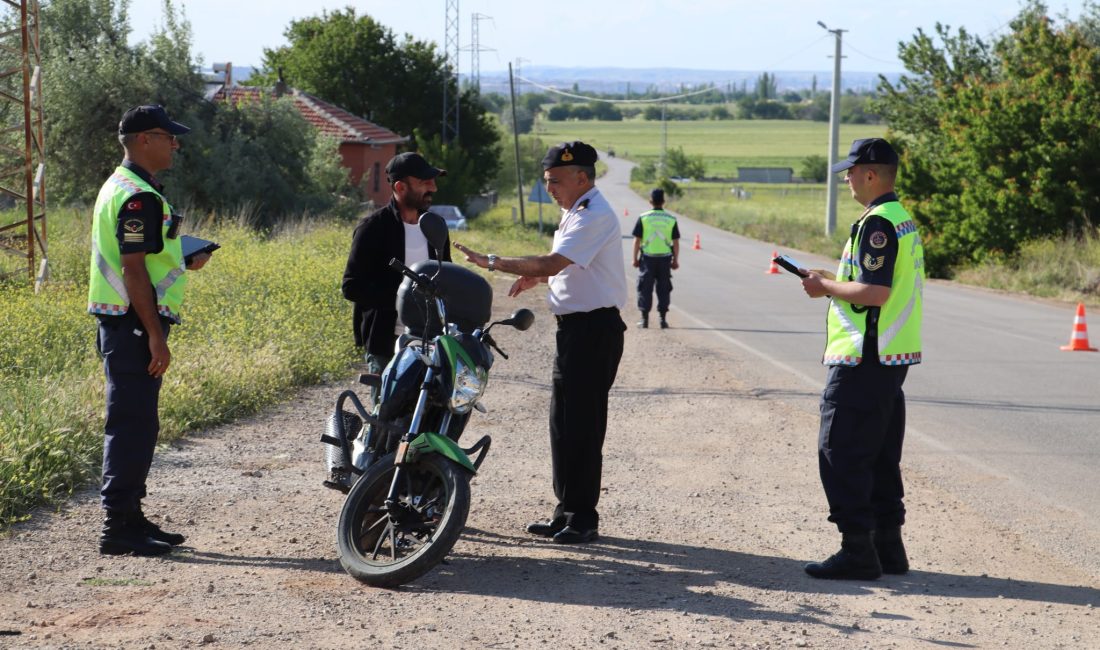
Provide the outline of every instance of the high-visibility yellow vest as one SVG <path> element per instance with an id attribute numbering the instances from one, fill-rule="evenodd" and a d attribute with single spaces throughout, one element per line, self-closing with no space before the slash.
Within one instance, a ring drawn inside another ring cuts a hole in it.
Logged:
<path id="1" fill-rule="evenodd" d="M 170 206 L 159 192 L 129 169 L 119 166 L 102 187 L 98 195 L 93 215 L 88 311 L 93 314 L 120 315 L 126 314 L 131 303 L 123 279 L 120 247 L 117 236 L 119 211 L 132 195 L 144 192 L 152 193 L 159 197 L 163 207 L 162 234 L 163 249 L 159 252 L 145 254 L 146 268 L 156 293 L 158 314 L 180 323 L 179 315 L 186 283 L 185 268 L 180 239 L 166 237 L 173 218 Z"/>
<path id="2" fill-rule="evenodd" d="M 848 240 L 836 274 L 837 280 L 858 277 L 860 260 L 852 259 L 853 246 L 858 244 L 868 217 L 875 215 L 883 217 L 893 225 L 898 238 L 898 248 L 889 298 L 879 309 L 877 332 L 879 363 L 885 365 L 907 365 L 921 363 L 922 294 L 924 275 L 923 247 L 912 218 L 897 201 L 892 201 L 877 205 L 862 218 L 853 237 Z M 823 359 L 823 364 L 854 366 L 861 363 L 867 324 L 867 316 L 874 308 L 860 307 L 834 297 L 830 302 L 827 320 L 827 344 Z"/>
<path id="3" fill-rule="evenodd" d="M 640 247 L 642 254 L 649 256 L 668 256 L 672 254 L 673 231 L 676 225 L 675 217 L 662 209 L 655 209 L 641 213 L 640 218 L 642 226 L 642 235 Z"/>

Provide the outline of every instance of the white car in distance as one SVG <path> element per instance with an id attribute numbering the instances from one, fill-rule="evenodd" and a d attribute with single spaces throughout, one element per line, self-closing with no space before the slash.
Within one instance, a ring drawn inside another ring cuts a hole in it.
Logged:
<path id="1" fill-rule="evenodd" d="M 459 207 L 452 205 L 433 205 L 428 210 L 444 218 L 449 230 L 467 230 L 467 220 Z"/>

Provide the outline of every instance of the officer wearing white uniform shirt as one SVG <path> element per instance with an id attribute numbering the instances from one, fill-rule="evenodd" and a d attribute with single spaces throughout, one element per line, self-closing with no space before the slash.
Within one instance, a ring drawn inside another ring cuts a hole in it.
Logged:
<path id="1" fill-rule="evenodd" d="M 594 184 L 596 149 L 579 141 L 553 145 L 543 160 L 545 188 L 564 211 L 550 254 L 514 258 L 479 254 L 456 242 L 455 246 L 471 262 L 486 269 L 520 275 L 508 293 L 513 297 L 541 282 L 549 282 L 548 303 L 558 322 L 556 354 L 553 372 L 550 427 L 554 491 L 558 503 L 551 519 L 528 524 L 527 531 L 565 544 L 590 542 L 598 538 L 599 517 L 596 508 L 601 488 L 603 443 L 607 424 L 608 395 L 622 357 L 625 326 L 619 311 L 627 301 L 627 286 L 618 218 Z"/>

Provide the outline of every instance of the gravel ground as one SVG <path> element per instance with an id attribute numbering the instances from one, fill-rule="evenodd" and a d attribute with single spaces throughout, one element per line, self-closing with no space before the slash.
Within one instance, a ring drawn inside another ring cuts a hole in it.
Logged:
<path id="1" fill-rule="evenodd" d="M 423 648 L 760 648 L 1100 648 L 1100 578 L 976 511 L 921 470 L 906 466 L 910 525 L 905 529 L 913 571 L 872 582 L 822 582 L 804 575 L 802 564 L 832 554 L 840 539 L 828 521 L 816 470 L 817 416 L 803 395 L 789 395 L 760 363 L 735 349 L 718 349 L 703 331 L 672 329 L 629 330 L 618 380 L 611 396 L 599 543 L 565 548 L 527 535 L 522 526 L 552 510 L 547 426 L 554 323 L 536 290 L 512 302 L 498 279 L 496 314 L 518 305 L 533 307 L 539 318 L 529 332 L 502 330 L 496 338 L 512 359 L 497 361 L 484 403 L 491 412 L 475 415 L 468 435 L 492 434 L 493 448 L 475 481 L 468 527 L 446 562 L 410 585 L 389 591 L 363 586 L 344 573 L 335 556 L 335 526 L 343 496 L 321 486 L 323 445 L 316 441 L 339 390 L 353 386 L 351 379 L 300 391 L 260 416 L 198 433 L 157 453 L 145 510 L 165 527 L 188 535 L 186 546 L 163 558 L 100 557 L 95 549 L 100 516 L 95 490 L 81 491 L 57 513 L 40 511 L 0 542 L 0 648 L 362 647 Z"/>

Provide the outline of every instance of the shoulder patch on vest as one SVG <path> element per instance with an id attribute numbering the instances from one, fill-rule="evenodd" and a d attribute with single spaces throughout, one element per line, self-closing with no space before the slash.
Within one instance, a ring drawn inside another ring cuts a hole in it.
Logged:
<path id="1" fill-rule="evenodd" d="M 879 231 L 874 231 L 869 238 L 869 243 L 871 247 L 878 249 L 885 247 L 888 241 L 885 232 Z"/>

